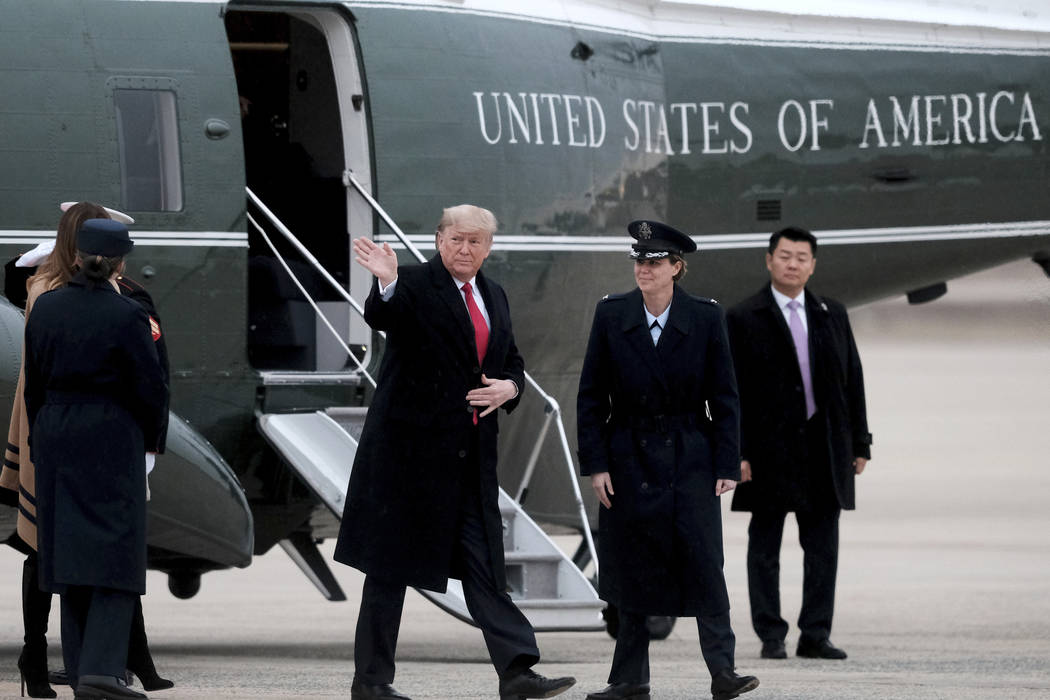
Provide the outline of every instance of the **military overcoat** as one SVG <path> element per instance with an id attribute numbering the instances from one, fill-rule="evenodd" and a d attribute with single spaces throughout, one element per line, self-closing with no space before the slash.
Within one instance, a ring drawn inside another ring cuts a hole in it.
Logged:
<path id="1" fill-rule="evenodd" d="M 845 308 L 840 303 L 806 289 L 805 302 L 814 397 L 827 440 L 826 453 L 818 458 L 829 466 L 825 475 L 817 476 L 811 468 L 806 440 L 806 410 L 802 379 L 792 337 L 782 312 L 768 286 L 728 311 L 728 326 L 742 401 L 741 454 L 751 464 L 752 480 L 737 487 L 731 508 L 738 511 L 792 511 L 814 507 L 812 493 L 834 493 L 842 510 L 855 508 L 855 478 L 854 457 L 870 458 L 871 435 L 867 425 L 862 366 Z M 815 478 L 826 478 L 834 489 L 822 488 L 810 482 Z"/>
<path id="2" fill-rule="evenodd" d="M 36 496 L 40 584 L 46 591 L 63 592 L 65 585 L 97 586 L 141 593 L 145 591 L 146 550 L 145 539 L 145 449 L 156 445 L 166 421 L 167 390 L 146 311 L 132 299 L 120 295 L 108 282 L 94 283 L 79 274 L 64 288 L 41 294 L 27 320 L 25 342 L 25 399 L 29 429 L 30 456 L 36 468 Z"/>
<path id="3" fill-rule="evenodd" d="M 691 616 L 720 614 L 729 608 L 723 572 L 721 509 L 714 487 L 718 478 L 739 479 L 739 406 L 723 311 L 714 301 L 690 296 L 676 285 L 665 329 L 655 347 L 645 319 L 641 290 L 608 297 L 597 305 L 581 375 L 577 406 L 579 455 L 582 475 L 609 472 L 614 492 L 611 510 L 599 505 L 599 587 L 602 598 L 624 610 L 655 615 Z"/>
<path id="4" fill-rule="evenodd" d="M 492 567 L 499 589 L 505 588 L 502 522 L 498 507 L 497 455 L 498 411 L 473 423 L 474 412 L 465 398 L 468 391 L 481 386 L 481 377 L 513 380 L 519 388 L 519 395 L 501 407 L 509 412 L 517 405 L 524 386 L 524 362 L 515 345 L 507 299 L 502 288 L 479 272 L 475 278 L 490 318 L 490 336 L 483 364 L 479 366 L 473 328 L 462 294 L 437 254 L 426 264 L 399 267 L 394 296 L 383 302 L 376 282 L 365 305 L 365 319 L 373 329 L 387 332 L 376 392 L 369 408 L 354 461 L 334 559 L 384 580 L 444 593 L 448 578 L 461 578 L 453 560 L 465 482 L 470 490 L 477 484 Z"/>
<path id="5" fill-rule="evenodd" d="M 28 443 L 29 427 L 25 412 L 24 389 L 24 363 L 19 369 L 19 376 L 13 401 L 3 467 L 0 471 L 0 494 L 13 500 L 12 504 L 18 508 L 16 536 L 7 542 L 24 553 L 37 550 L 35 469 L 30 459 Z M 121 294 L 133 299 L 143 307 L 149 316 L 151 334 L 155 341 L 165 384 L 169 386 L 169 368 L 165 337 L 161 330 L 161 323 L 151 296 L 139 283 L 125 276 L 119 276 L 115 281 Z M 43 280 L 35 278 L 30 288 L 24 289 L 20 300 L 25 303 L 25 316 L 29 317 L 34 303 L 41 294 L 48 291 Z M 166 420 L 157 437 L 157 444 L 151 447 L 147 445 L 147 451 L 164 453 L 168 425 Z M 15 270 L 25 281 L 25 270 L 35 271 L 37 268 L 16 268 L 9 264 L 7 271 L 9 275 Z M 5 280 L 5 291 L 10 291 Z"/>

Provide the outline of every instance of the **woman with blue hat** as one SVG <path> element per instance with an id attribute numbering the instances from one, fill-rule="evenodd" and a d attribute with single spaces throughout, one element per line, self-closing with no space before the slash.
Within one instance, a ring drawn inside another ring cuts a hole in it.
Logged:
<path id="1" fill-rule="evenodd" d="M 587 695 L 588 700 L 646 700 L 650 699 L 647 616 L 689 616 L 697 619 L 702 654 L 711 676 L 711 690 L 715 700 L 727 700 L 758 687 L 758 678 L 735 674 L 735 637 L 730 626 L 729 603 L 723 571 L 720 495 L 734 488 L 740 477 L 739 442 L 739 403 L 723 311 L 713 300 L 692 296 L 675 284 L 687 272 L 684 255 L 697 249 L 694 240 L 674 228 L 658 221 L 634 221 L 627 228 L 636 241 L 631 251 L 637 288 L 629 293 L 606 296 L 597 306 L 581 374 L 577 408 L 579 455 L 582 475 L 589 475 L 599 502 L 599 595 L 619 612 L 619 628 L 607 689 Z"/>
<path id="2" fill-rule="evenodd" d="M 167 391 L 147 312 L 136 302 L 119 294 L 116 280 L 133 245 L 125 225 L 109 219 L 87 219 L 77 234 L 79 272 L 62 288 L 40 295 L 27 321 L 25 340 L 25 400 L 29 430 L 30 457 L 36 468 L 38 546 L 41 587 L 61 594 L 63 655 L 70 683 L 78 699 L 141 698 L 146 696 L 127 687 L 124 678 L 129 632 L 137 598 L 145 591 L 145 548 L 146 448 L 156 444 L 167 418 Z"/>

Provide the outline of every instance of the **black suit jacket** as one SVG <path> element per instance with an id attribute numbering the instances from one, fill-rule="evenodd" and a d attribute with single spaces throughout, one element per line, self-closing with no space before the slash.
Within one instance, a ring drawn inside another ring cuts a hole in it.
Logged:
<path id="1" fill-rule="evenodd" d="M 806 409 L 801 375 L 790 331 L 769 286 L 728 311 L 728 329 L 741 400 L 741 456 L 751 464 L 753 481 L 737 486 L 732 509 L 750 511 L 762 509 L 796 510 L 810 506 L 810 480 L 818 470 L 810 469 L 806 437 Z M 805 289 L 806 311 L 814 396 L 827 439 L 826 454 L 816 457 L 828 461 L 827 477 L 841 509 L 855 508 L 854 457 L 870 457 L 871 436 L 867 426 L 862 367 L 845 308 L 840 303 Z"/>
<path id="2" fill-rule="evenodd" d="M 386 580 L 443 592 L 448 578 L 457 576 L 453 553 L 461 500 L 477 487 L 483 512 L 492 567 L 501 588 L 504 584 L 502 521 L 498 510 L 497 451 L 497 411 L 473 423 L 473 411 L 464 396 L 480 385 L 483 372 L 490 379 L 512 379 L 519 388 L 519 396 L 501 406 L 509 412 L 518 404 L 524 385 L 524 363 L 514 341 L 507 298 L 502 288 L 479 271 L 476 281 L 490 318 L 490 334 L 484 362 L 479 367 L 473 329 L 462 294 L 437 254 L 426 264 L 401 267 L 392 299 L 382 302 L 376 281 L 365 306 L 365 317 L 372 328 L 387 332 L 376 392 L 368 413 L 355 459 L 334 559 Z"/>

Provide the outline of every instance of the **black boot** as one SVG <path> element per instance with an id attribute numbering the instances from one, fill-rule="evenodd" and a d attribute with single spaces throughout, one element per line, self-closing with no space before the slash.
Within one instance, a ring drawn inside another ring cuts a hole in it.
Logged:
<path id="1" fill-rule="evenodd" d="M 18 666 L 23 686 L 22 691 L 33 698 L 56 698 L 57 694 L 48 683 L 46 634 L 51 606 L 52 594 L 39 590 L 37 558 L 35 554 L 27 557 L 23 565 L 22 596 L 24 632 L 24 646 L 18 660 Z"/>
<path id="2" fill-rule="evenodd" d="M 167 689 L 174 686 L 174 682 L 159 676 L 156 670 L 149 648 L 144 626 L 144 619 L 140 597 L 136 603 L 129 636 L 128 650 L 127 669 L 137 677 L 146 691 L 153 691 Z"/>

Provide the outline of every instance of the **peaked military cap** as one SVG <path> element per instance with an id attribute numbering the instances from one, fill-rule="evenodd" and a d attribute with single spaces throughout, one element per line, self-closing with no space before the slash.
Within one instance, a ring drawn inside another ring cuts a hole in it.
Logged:
<path id="1" fill-rule="evenodd" d="M 637 220 L 628 224 L 628 232 L 637 242 L 632 245 L 631 258 L 636 259 L 657 259 L 666 257 L 671 254 L 679 255 L 696 251 L 697 247 L 695 242 L 687 235 L 668 225 L 657 221 Z"/>
<path id="2" fill-rule="evenodd" d="M 111 218 L 125 224 L 130 225 L 135 223 L 135 220 L 127 214 L 118 210 L 103 206 L 102 207 Z M 64 213 L 74 206 L 82 202 L 67 201 L 60 204 L 60 210 Z"/>
<path id="3" fill-rule="evenodd" d="M 110 219 L 95 218 L 86 220 L 82 225 L 77 235 L 77 250 L 85 253 L 107 257 L 121 257 L 127 254 L 132 248 L 134 244 L 130 239 L 127 227 L 123 223 Z"/>

